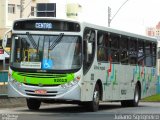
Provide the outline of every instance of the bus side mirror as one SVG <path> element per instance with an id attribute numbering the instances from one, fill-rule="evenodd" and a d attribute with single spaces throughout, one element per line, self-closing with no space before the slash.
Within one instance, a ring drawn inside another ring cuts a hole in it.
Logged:
<path id="1" fill-rule="evenodd" d="M 5 49 L 7 44 L 7 35 L 6 35 L 3 37 L 2 44 L 3 49 Z"/>
<path id="2" fill-rule="evenodd" d="M 84 59 L 85 63 L 91 62 L 89 61 L 89 57 L 92 53 L 92 43 L 87 42 L 89 41 L 84 41 Z"/>
<path id="3" fill-rule="evenodd" d="M 87 54 L 92 54 L 92 43 L 88 43 L 87 46 Z"/>

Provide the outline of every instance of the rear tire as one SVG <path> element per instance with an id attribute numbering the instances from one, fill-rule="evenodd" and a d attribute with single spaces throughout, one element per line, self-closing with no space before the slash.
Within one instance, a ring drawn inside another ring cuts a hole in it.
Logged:
<path id="1" fill-rule="evenodd" d="M 93 95 L 93 97 L 92 101 L 88 102 L 88 105 L 89 111 L 94 112 L 98 111 L 99 107 L 100 93 L 99 85 L 97 84 L 96 84 Z"/>
<path id="2" fill-rule="evenodd" d="M 41 102 L 41 101 L 36 99 L 32 99 L 28 98 L 27 100 L 26 98 L 28 109 L 31 110 L 38 110 L 40 108 Z"/>
<path id="3" fill-rule="evenodd" d="M 132 107 L 137 107 L 139 103 L 140 97 L 140 89 L 138 85 L 137 84 L 135 90 L 134 95 L 134 99 L 130 101 L 131 108 Z"/>
<path id="4" fill-rule="evenodd" d="M 121 101 L 121 106 L 124 107 L 137 107 L 139 103 L 140 97 L 140 89 L 138 85 L 136 85 L 134 95 L 134 99 L 132 100 L 125 100 Z"/>

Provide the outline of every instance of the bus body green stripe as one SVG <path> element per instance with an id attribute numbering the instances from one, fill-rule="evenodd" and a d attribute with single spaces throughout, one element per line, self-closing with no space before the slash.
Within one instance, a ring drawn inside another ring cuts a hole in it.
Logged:
<path id="1" fill-rule="evenodd" d="M 17 81 L 23 83 L 32 84 L 36 84 L 49 85 L 62 84 L 67 83 L 73 80 L 74 80 L 74 75 L 73 73 L 69 74 L 54 74 L 50 75 L 52 74 L 47 75 L 46 73 L 40 73 L 42 74 L 41 76 L 38 72 L 37 75 L 35 72 L 33 76 L 29 75 L 32 73 L 23 73 L 22 75 L 22 72 L 12 72 L 12 78 Z"/>

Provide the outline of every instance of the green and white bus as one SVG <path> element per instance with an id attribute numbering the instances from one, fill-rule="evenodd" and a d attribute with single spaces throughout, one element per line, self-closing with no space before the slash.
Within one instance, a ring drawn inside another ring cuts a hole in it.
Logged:
<path id="1" fill-rule="evenodd" d="M 142 98 L 155 94 L 157 77 L 156 70 L 157 42 L 155 39 L 122 31 L 95 25 L 84 22 L 80 22 L 72 20 L 67 20 L 51 18 L 31 18 L 27 19 L 23 19 L 17 20 L 13 23 L 10 56 L 10 61 L 8 85 L 8 97 L 22 97 L 26 98 L 28 109 L 35 110 L 39 109 L 42 102 L 60 102 L 58 101 L 76 103 L 86 106 L 91 111 L 97 111 L 99 107 L 99 102 L 111 101 L 120 102 L 122 106 L 138 106 L 139 100 Z"/>

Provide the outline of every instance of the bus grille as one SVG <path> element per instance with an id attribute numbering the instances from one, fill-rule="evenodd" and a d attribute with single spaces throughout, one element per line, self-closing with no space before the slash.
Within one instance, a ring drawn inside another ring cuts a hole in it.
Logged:
<path id="1" fill-rule="evenodd" d="M 56 78 L 65 77 L 68 75 L 66 74 L 58 74 L 44 73 L 28 73 L 22 72 L 18 72 L 18 75 L 29 77 L 42 78 Z"/>
<path id="2" fill-rule="evenodd" d="M 36 84 L 24 83 L 24 84 L 29 86 L 33 86 L 46 87 L 55 87 L 61 85 L 59 84 L 46 84 L 40 85 Z"/>

